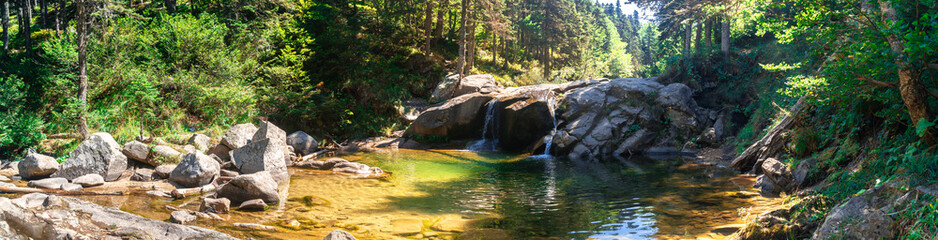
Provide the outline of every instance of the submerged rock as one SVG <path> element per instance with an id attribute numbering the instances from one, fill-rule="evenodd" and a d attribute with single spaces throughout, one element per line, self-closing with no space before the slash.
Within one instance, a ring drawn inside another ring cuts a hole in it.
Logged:
<path id="1" fill-rule="evenodd" d="M 59 163 L 52 157 L 37 153 L 33 149 L 29 149 L 26 156 L 18 165 L 18 172 L 23 179 L 39 179 L 47 177 L 56 172 L 59 168 Z"/>
<path id="2" fill-rule="evenodd" d="M 233 179 L 219 188 L 216 193 L 218 197 L 228 199 L 233 203 L 239 203 L 254 199 L 261 199 L 268 203 L 275 203 L 281 201 L 278 192 L 278 186 L 268 172 L 264 171 L 250 174 L 243 174 L 233 178 Z"/>
<path id="3" fill-rule="evenodd" d="M 54 173 L 51 177 L 62 177 L 68 179 L 73 179 L 86 174 L 98 174 L 104 177 L 105 181 L 113 181 L 119 178 L 127 166 L 127 158 L 121 151 L 121 146 L 107 133 L 100 132 L 92 134 L 84 141 L 71 153 L 69 158 L 61 165 L 60 170 Z"/>
<path id="4" fill-rule="evenodd" d="M 346 232 L 342 230 L 336 229 L 331 232 L 327 235 L 325 236 L 323 240 L 358 240 L 350 233 Z"/>
<path id="5" fill-rule="evenodd" d="M 238 208 L 238 210 L 243 211 L 262 211 L 266 210 L 267 206 L 267 205 L 263 199 L 253 199 L 251 200 L 245 201 L 240 204 Z"/>
<path id="6" fill-rule="evenodd" d="M 201 212 L 216 213 L 225 214 L 230 211 L 230 207 L 231 201 L 226 198 L 205 198 L 199 208 L 200 213 Z"/>

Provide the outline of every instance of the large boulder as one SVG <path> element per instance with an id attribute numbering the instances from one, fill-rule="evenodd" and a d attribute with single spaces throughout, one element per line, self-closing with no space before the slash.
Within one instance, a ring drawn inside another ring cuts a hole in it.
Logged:
<path id="1" fill-rule="evenodd" d="M 702 127 L 707 123 L 707 119 L 700 117 L 699 108 L 692 98 L 693 93 L 687 86 L 678 83 L 665 86 L 650 79 L 625 78 L 610 80 L 583 80 L 561 85 L 564 97 L 560 102 L 558 110 L 560 116 L 558 130 L 553 136 L 553 142 L 557 147 L 554 153 L 568 156 L 572 159 L 602 159 L 608 156 L 634 154 L 650 147 L 665 147 L 678 148 L 677 143 L 683 143 L 702 132 Z"/>
<path id="2" fill-rule="evenodd" d="M 289 180 L 289 174 L 286 167 L 284 150 L 285 146 L 278 144 L 270 139 L 262 139 L 264 140 L 254 141 L 241 148 L 233 150 L 230 155 L 235 166 L 239 169 L 241 173 L 247 174 L 265 171 L 269 172 L 275 181 Z"/>
<path id="3" fill-rule="evenodd" d="M 33 149 L 29 149 L 26 156 L 18 165 L 19 174 L 24 179 L 38 179 L 48 177 L 59 169 L 59 163 L 52 157 L 37 153 Z"/>
<path id="4" fill-rule="evenodd" d="M 526 94 L 499 101 L 496 107 L 495 114 L 495 126 L 487 126 L 491 129 L 497 131 L 497 135 L 499 146 L 502 150 L 514 152 L 533 150 L 531 145 L 536 143 L 541 139 L 550 134 L 554 127 L 555 121 L 553 117 L 552 103 L 550 97 L 539 97 L 534 95 Z"/>
<path id="5" fill-rule="evenodd" d="M 291 134 L 286 137 L 286 144 L 292 146 L 297 153 L 304 155 L 308 155 L 313 153 L 318 150 L 319 143 L 313 137 L 302 131 L 298 131 Z"/>
<path id="6" fill-rule="evenodd" d="M 124 144 L 122 151 L 128 158 L 142 162 L 146 162 L 149 158 L 151 150 L 145 143 L 137 141 L 131 141 Z"/>
<path id="7" fill-rule="evenodd" d="M 273 142 L 280 145 L 286 145 L 286 132 L 281 129 L 268 121 L 262 121 L 259 126 L 258 130 L 254 134 L 251 139 L 252 143 L 258 141 L 265 139 L 269 139 Z"/>
<path id="8" fill-rule="evenodd" d="M 264 171 L 248 174 L 243 174 L 233 178 L 232 180 L 218 188 L 216 192 L 217 197 L 230 199 L 231 203 L 237 204 L 254 199 L 262 199 L 269 204 L 279 202 L 280 198 L 278 194 L 278 185 L 270 174 Z"/>
<path id="9" fill-rule="evenodd" d="M 185 187 L 199 187 L 211 183 L 214 178 L 218 176 L 220 168 L 220 164 L 210 157 L 198 151 L 188 154 L 182 160 L 170 174 L 169 180 Z"/>
<path id="10" fill-rule="evenodd" d="M 496 92 L 501 89 L 497 84 L 493 76 L 485 74 L 481 75 L 473 75 L 465 76 L 461 83 L 457 84 L 458 78 L 458 74 L 450 74 L 445 77 L 437 86 L 431 95 L 429 102 L 434 103 L 445 101 L 449 99 L 468 94 L 477 93 L 481 93 L 486 94 Z"/>
<path id="11" fill-rule="evenodd" d="M 823 222 L 815 231 L 811 239 L 892 239 L 897 235 L 893 226 L 897 219 L 896 212 L 899 206 L 908 203 L 908 194 L 902 194 L 887 183 L 882 186 L 875 187 L 849 199 L 833 208 L 827 215 Z"/>
<path id="12" fill-rule="evenodd" d="M 221 143 L 225 145 L 230 149 L 237 149 L 242 147 L 251 141 L 252 137 L 258 129 L 256 126 L 250 123 L 245 123 L 243 124 L 239 124 L 232 127 L 228 130 L 222 138 Z"/>
<path id="13" fill-rule="evenodd" d="M 494 98 L 494 96 L 480 93 L 463 95 L 433 106 L 423 112 L 406 131 L 407 134 L 419 137 L 442 137 L 452 139 L 459 139 L 480 138 L 483 124 L 484 124 L 484 115 L 486 104 Z"/>
<path id="14" fill-rule="evenodd" d="M 121 151 L 121 147 L 109 133 L 100 132 L 92 134 L 84 141 L 71 153 L 69 158 L 61 165 L 60 170 L 51 175 L 54 177 L 62 177 L 70 180 L 88 174 L 98 174 L 104 177 L 106 181 L 113 181 L 118 179 L 127 167 L 127 158 Z"/>

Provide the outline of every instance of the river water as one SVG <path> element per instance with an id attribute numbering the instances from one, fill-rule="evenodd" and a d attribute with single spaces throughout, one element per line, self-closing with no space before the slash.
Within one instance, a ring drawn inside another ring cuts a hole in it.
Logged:
<path id="1" fill-rule="evenodd" d="M 291 169 L 292 180 L 282 185 L 282 196 L 288 200 L 263 212 L 234 212 L 223 215 L 227 221 L 199 220 L 198 225 L 222 231 L 241 238 L 320 239 L 333 229 L 345 229 L 360 239 L 398 239 L 402 238 L 461 239 L 670 239 L 725 238 L 748 216 L 759 214 L 755 209 L 773 204 L 774 200 L 758 197 L 751 188 L 752 177 L 735 174 L 732 170 L 678 159 L 668 160 L 635 159 L 608 163 L 578 162 L 544 156 L 532 156 L 448 150 L 401 150 L 342 156 L 347 159 L 379 167 L 392 174 L 382 179 L 357 179 L 324 171 Z M 83 197 L 95 202 L 156 219 L 168 219 L 170 211 L 162 206 L 168 205 L 196 210 L 201 200 L 195 197 L 174 201 L 135 195 L 120 197 Z M 250 231 L 231 227 L 234 222 L 258 223 L 277 227 L 277 231 Z M 457 226 L 440 230 L 444 223 Z"/>

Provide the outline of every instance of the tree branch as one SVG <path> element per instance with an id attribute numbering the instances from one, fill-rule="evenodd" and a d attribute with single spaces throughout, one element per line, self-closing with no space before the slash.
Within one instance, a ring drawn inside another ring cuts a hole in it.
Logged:
<path id="1" fill-rule="evenodd" d="M 871 83 L 878 86 L 882 87 L 895 88 L 899 88 L 899 86 L 895 84 L 876 80 L 872 79 L 856 73 L 851 73 L 856 76 L 855 80 L 859 80 Z M 938 92 L 935 91 L 930 89 L 925 89 L 928 94 L 933 97 L 938 98 Z"/>
<path id="2" fill-rule="evenodd" d="M 927 64 L 928 68 L 935 69 L 933 70 L 938 70 L 938 64 Z"/>

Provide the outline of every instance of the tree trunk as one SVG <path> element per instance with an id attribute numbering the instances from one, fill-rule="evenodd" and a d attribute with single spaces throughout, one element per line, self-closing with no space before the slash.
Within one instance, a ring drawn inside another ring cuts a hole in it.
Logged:
<path id="1" fill-rule="evenodd" d="M 432 34 L 433 12 L 433 4 L 432 0 L 427 0 L 426 6 L 424 26 L 425 32 L 425 56 L 428 57 L 431 55 L 431 46 Z"/>
<path id="2" fill-rule="evenodd" d="M 47 1 L 45 0 L 41 0 L 40 3 L 40 24 L 41 22 L 40 28 L 48 28 L 47 16 L 48 11 L 47 6 Z"/>
<path id="3" fill-rule="evenodd" d="M 695 47 L 697 52 L 699 53 L 703 51 L 703 41 L 702 43 L 704 23 L 702 22 L 701 22 L 697 24 L 696 30 Z"/>
<path id="4" fill-rule="evenodd" d="M 711 49 L 712 47 L 712 39 L 713 25 L 713 21 L 714 20 L 710 19 L 705 22 L 706 26 L 704 31 L 705 31 L 705 45 L 707 49 Z"/>
<path id="5" fill-rule="evenodd" d="M 11 0 L 2 0 L 2 6 L 0 6 L 2 13 L 0 17 L 2 17 L 2 28 L 3 34 L 2 32 L 3 49 L 5 53 L 9 51 L 9 19 L 10 15 L 9 2 Z"/>
<path id="6" fill-rule="evenodd" d="M 692 35 L 693 23 L 691 22 L 686 25 L 685 30 L 685 35 L 683 48 L 684 50 L 683 52 L 685 57 L 689 57 L 691 54 L 691 41 L 693 36 Z"/>
<path id="7" fill-rule="evenodd" d="M 475 37 L 476 25 L 474 22 L 469 24 L 469 32 L 467 37 L 469 41 L 467 51 L 467 59 L 466 70 L 467 74 L 471 74 L 471 72 L 474 66 L 475 55 L 476 51 L 476 41 Z"/>
<path id="8" fill-rule="evenodd" d="M 445 10 L 448 6 L 446 4 L 447 1 L 442 1 L 442 4 L 437 12 L 436 19 L 436 24 L 435 28 L 433 32 L 433 36 L 434 36 L 431 44 L 433 45 L 437 45 L 440 40 L 442 39 L 443 27 L 445 23 L 444 20 L 444 16 Z"/>
<path id="9" fill-rule="evenodd" d="M 498 37 L 496 33 L 495 35 L 493 30 L 492 39 L 492 56 L 493 54 L 492 64 L 493 66 L 497 66 L 498 46 Z"/>
<path id="10" fill-rule="evenodd" d="M 164 4 L 166 9 L 169 14 L 174 14 L 176 10 L 176 0 L 164 0 Z"/>
<path id="11" fill-rule="evenodd" d="M 894 60 L 898 68 L 899 82 L 899 87 L 902 99 L 908 110 L 913 126 L 917 126 L 920 119 L 924 119 L 928 121 L 932 120 L 929 113 L 925 94 L 926 88 L 923 83 L 921 77 L 921 70 L 916 68 L 908 61 L 904 52 L 905 46 L 905 42 L 894 33 L 888 33 L 887 38 L 891 51 L 895 54 Z M 891 6 L 889 2 L 880 0 L 879 2 L 880 8 L 884 21 L 894 24 L 898 23 L 898 18 L 896 10 Z M 933 134 L 933 129 L 926 129 L 925 135 L 921 138 L 929 145 L 936 145 L 936 140 Z"/>
<path id="12" fill-rule="evenodd" d="M 729 45 L 730 38 L 729 40 L 730 34 L 730 24 L 729 22 L 728 17 L 726 19 L 725 17 L 721 23 L 722 24 L 721 39 L 721 50 L 725 56 L 729 54 L 729 50 L 730 44 Z"/>
<path id="13" fill-rule="evenodd" d="M 81 105 L 81 109 L 79 112 L 79 117 L 78 130 L 83 139 L 88 138 L 88 131 L 86 115 L 87 109 L 87 92 L 88 88 L 87 65 L 87 52 L 90 30 L 90 8 L 88 1 L 90 0 L 76 0 L 75 2 L 77 9 L 77 21 L 76 26 L 78 42 L 77 46 L 78 50 L 78 69 L 79 73 L 78 77 L 79 81 L 78 88 L 78 98 Z"/>
<path id="14" fill-rule="evenodd" d="M 20 23 L 21 31 L 24 41 L 24 46 L 25 44 L 27 54 L 32 54 L 31 29 L 32 7 L 32 0 L 26 0 L 22 1 L 20 15 L 22 15 L 21 21 Z"/>
<path id="15" fill-rule="evenodd" d="M 458 89 L 460 87 L 462 80 L 464 76 L 464 68 L 466 61 L 466 36 L 468 16 L 468 10 L 469 0 L 462 0 L 462 8 L 460 33 L 459 54 L 457 65 L 457 71 L 459 75 L 459 78 L 454 89 Z"/>
<path id="16" fill-rule="evenodd" d="M 60 34 L 61 24 L 61 17 L 63 13 L 64 9 L 64 0 L 60 0 L 58 5 L 58 9 L 55 11 L 54 22 L 55 34 L 58 36 Z"/>

